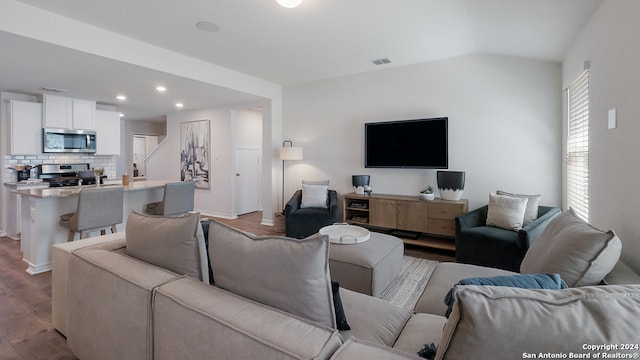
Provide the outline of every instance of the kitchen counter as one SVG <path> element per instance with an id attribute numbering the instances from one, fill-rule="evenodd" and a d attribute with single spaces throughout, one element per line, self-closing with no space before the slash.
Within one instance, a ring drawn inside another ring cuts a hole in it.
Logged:
<path id="1" fill-rule="evenodd" d="M 43 188 L 33 187 L 11 190 L 23 196 L 30 196 L 38 198 L 55 198 L 76 196 L 80 190 L 78 187 L 73 186 L 69 187 Z M 135 182 L 130 182 L 129 185 L 124 187 L 125 192 L 133 191 L 146 190 L 158 188 L 163 188 L 167 181 L 139 181 Z M 122 183 L 118 184 L 90 185 L 83 185 L 81 189 L 89 189 L 113 187 L 122 187 Z"/>
<path id="2" fill-rule="evenodd" d="M 59 187 L 57 188 L 31 188 L 11 191 L 20 196 L 21 217 L 21 247 L 23 254 L 23 259 L 28 265 L 27 273 L 35 274 L 51 270 L 51 245 L 67 242 L 68 229 L 59 224 L 60 215 L 75 212 L 77 204 L 77 195 L 80 190 L 76 187 Z M 118 231 L 125 231 L 127 219 L 131 211 L 143 212 L 147 203 L 161 201 L 163 196 L 164 186 L 168 181 L 135 181 L 124 187 L 125 191 L 123 209 L 123 223 L 116 226 Z M 123 186 L 119 183 L 108 183 L 99 187 L 106 187 Z M 98 185 L 83 185 L 82 189 L 96 188 Z M 96 231 L 89 236 L 96 236 L 100 233 Z M 99 206 L 96 211 L 100 211 Z"/>

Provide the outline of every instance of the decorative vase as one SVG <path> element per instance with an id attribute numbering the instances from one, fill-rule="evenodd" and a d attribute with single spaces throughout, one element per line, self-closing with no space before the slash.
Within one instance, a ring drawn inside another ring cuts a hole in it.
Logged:
<path id="1" fill-rule="evenodd" d="M 428 193 L 420 193 L 419 195 L 420 199 L 430 201 L 435 199 L 435 194 L 431 193 L 427 194 Z"/>
<path id="2" fill-rule="evenodd" d="M 440 193 L 440 197 L 445 200 L 460 200 L 462 196 L 464 188 L 465 182 L 465 171 L 437 171 L 437 185 Z"/>

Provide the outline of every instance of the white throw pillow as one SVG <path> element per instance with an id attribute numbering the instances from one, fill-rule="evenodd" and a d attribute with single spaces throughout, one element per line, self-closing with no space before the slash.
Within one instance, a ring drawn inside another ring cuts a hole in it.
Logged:
<path id="1" fill-rule="evenodd" d="M 490 198 L 487 215 L 486 225 L 498 227 L 510 230 L 517 231 L 521 229 L 523 225 L 524 215 L 528 200 L 529 199 L 502 195 L 490 194 Z"/>
<path id="2" fill-rule="evenodd" d="M 528 225 L 534 221 L 538 218 L 538 211 L 539 203 L 542 195 L 529 195 L 508 193 L 508 192 L 498 190 L 496 193 L 498 195 L 502 195 L 523 198 L 527 198 L 528 200 L 524 216 L 523 227 Z"/>
<path id="3" fill-rule="evenodd" d="M 327 209 L 328 207 L 327 201 L 328 195 L 328 190 L 329 180 L 323 181 L 302 181 L 302 191 L 301 208 L 322 208 Z"/>

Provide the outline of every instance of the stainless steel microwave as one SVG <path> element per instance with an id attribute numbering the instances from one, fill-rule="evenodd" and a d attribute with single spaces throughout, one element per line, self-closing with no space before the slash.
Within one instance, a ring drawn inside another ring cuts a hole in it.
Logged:
<path id="1" fill-rule="evenodd" d="M 64 129 L 53 128 L 43 128 L 43 153 L 96 153 L 96 132 L 92 130 Z"/>

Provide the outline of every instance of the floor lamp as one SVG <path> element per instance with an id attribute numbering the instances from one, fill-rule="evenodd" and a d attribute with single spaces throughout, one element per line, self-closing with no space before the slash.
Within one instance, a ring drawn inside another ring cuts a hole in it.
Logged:
<path id="1" fill-rule="evenodd" d="M 283 143 L 282 147 L 279 152 L 279 156 L 282 161 L 282 208 L 284 214 L 284 209 L 285 205 L 284 200 L 285 176 L 284 169 L 285 169 L 284 165 L 285 161 L 296 160 L 303 160 L 303 149 L 300 147 L 294 147 L 292 141 L 286 139 Z"/>

